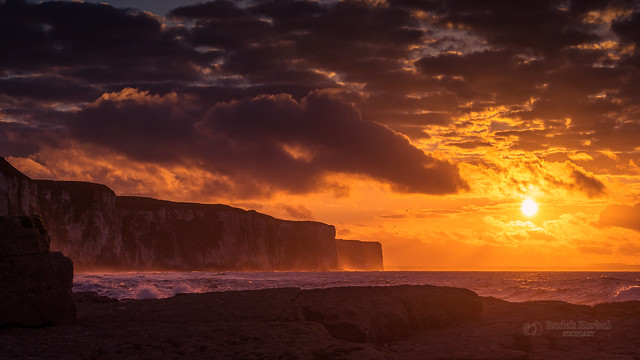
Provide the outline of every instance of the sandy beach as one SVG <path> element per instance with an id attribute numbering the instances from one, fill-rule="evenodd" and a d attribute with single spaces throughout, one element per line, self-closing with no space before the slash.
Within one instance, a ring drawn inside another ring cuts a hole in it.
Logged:
<path id="1" fill-rule="evenodd" d="M 359 287 L 305 290 L 295 288 L 183 295 L 162 299 L 116 301 L 90 293 L 74 293 L 78 316 L 75 324 L 37 328 L 0 328 L 0 353 L 3 359 L 327 359 L 637 359 L 640 355 L 640 301 L 589 306 L 574 305 L 556 301 L 512 303 L 488 297 L 480 297 L 468 290 L 433 286 L 395 286 L 391 287 Z"/>

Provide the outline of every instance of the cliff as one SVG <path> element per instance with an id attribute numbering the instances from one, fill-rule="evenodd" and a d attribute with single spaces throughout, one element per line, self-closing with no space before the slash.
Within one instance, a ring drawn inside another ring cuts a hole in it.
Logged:
<path id="1" fill-rule="evenodd" d="M 338 263 L 338 268 L 345 270 L 368 270 L 372 271 L 383 270 L 383 261 L 382 248 L 380 242 L 369 242 L 354 240 L 350 240 L 336 239 L 336 244 Z"/>
<path id="2" fill-rule="evenodd" d="M 263 214 L 222 205 L 171 202 L 140 197 L 117 196 L 107 186 L 81 182 L 37 181 L 39 211 L 49 224 L 53 247 L 72 257 L 78 268 L 87 269 L 103 268 L 152 270 L 157 269 L 190 270 L 222 269 L 231 270 L 321 270 L 336 269 L 337 263 L 334 227 L 323 223 L 283 221 Z"/>
<path id="3" fill-rule="evenodd" d="M 52 242 L 52 248 L 71 257 L 78 268 L 86 268 L 112 266 L 119 266 L 125 262 L 127 258 L 123 258 L 121 228 L 116 209 L 116 195 L 112 190 L 103 185 L 84 182 L 75 182 L 36 180 L 38 195 L 39 212 L 45 220 Z"/>
<path id="4" fill-rule="evenodd" d="M 130 264 L 139 268 L 210 269 L 271 270 L 321 270 L 336 269 L 335 227 L 323 223 L 284 221 L 253 211 L 248 211 L 224 205 L 212 205 L 188 203 L 178 203 L 138 197 L 117 197 L 116 208 L 121 224 L 126 253 L 130 258 Z"/>
<path id="5" fill-rule="evenodd" d="M 0 163 L 0 215 L 41 214 L 46 223 L 51 239 L 51 248 L 72 258 L 77 269 L 147 270 L 160 269 L 188 270 L 284 270 L 381 269 L 383 259 L 373 243 L 354 242 L 347 246 L 340 245 L 343 240 L 335 241 L 335 228 L 331 225 L 309 221 L 286 221 L 253 211 L 248 211 L 223 205 L 172 202 L 139 197 L 118 196 L 106 186 L 87 182 L 31 180 L 2 159 Z M 361 253 L 371 254 L 364 263 L 356 261 L 359 243 Z M 352 260 L 341 260 L 347 266 L 339 264 L 339 258 Z M 358 268 L 359 264 L 364 264 L 367 268 Z"/>
<path id="6" fill-rule="evenodd" d="M 37 197 L 37 189 L 32 180 L 20 172 L 4 159 L 0 157 L 0 216 L 28 215 L 37 213 L 38 208 Z"/>

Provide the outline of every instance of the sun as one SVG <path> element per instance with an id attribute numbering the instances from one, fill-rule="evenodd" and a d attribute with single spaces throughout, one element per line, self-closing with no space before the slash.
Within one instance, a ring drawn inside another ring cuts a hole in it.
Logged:
<path id="1" fill-rule="evenodd" d="M 538 210 L 538 206 L 536 202 L 534 200 L 530 199 L 526 199 L 522 204 L 521 209 L 522 213 L 526 216 L 530 217 L 536 214 Z"/>

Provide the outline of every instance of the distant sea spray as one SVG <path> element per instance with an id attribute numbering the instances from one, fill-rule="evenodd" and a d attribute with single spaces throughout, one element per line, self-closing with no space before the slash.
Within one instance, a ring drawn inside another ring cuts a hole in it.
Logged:
<path id="1" fill-rule="evenodd" d="M 105 296 L 121 299 L 127 298 L 138 299 L 161 298 L 171 297 L 180 293 L 197 293 L 291 287 L 307 289 L 352 286 L 387 286 L 405 284 L 420 285 L 424 284 L 468 288 L 483 296 L 491 296 L 508 301 L 517 302 L 536 300 L 560 300 L 575 304 L 592 305 L 596 303 L 640 300 L 640 272 L 505 272 L 409 271 L 357 272 L 332 271 L 328 272 L 143 272 L 117 273 L 79 273 L 75 275 L 73 292 L 93 291 Z"/>

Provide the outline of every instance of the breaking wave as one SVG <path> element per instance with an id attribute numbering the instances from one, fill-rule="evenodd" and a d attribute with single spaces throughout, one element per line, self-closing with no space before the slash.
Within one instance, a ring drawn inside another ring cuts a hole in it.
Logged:
<path id="1" fill-rule="evenodd" d="M 168 298 L 181 293 L 195 293 L 265 289 L 270 288 L 297 287 L 305 289 L 350 286 L 386 286 L 406 284 L 417 285 L 425 284 L 468 288 L 483 296 L 491 296 L 508 301 L 517 302 L 537 300 L 559 300 L 571 303 L 592 305 L 597 303 L 640 300 L 640 273 L 634 272 L 601 273 L 597 272 L 447 272 L 395 271 L 373 272 L 337 272 L 330 272 L 156 272 L 108 273 L 80 273 L 75 275 L 73 292 L 92 291 L 104 296 L 120 299 L 128 298 L 135 299 Z"/>

